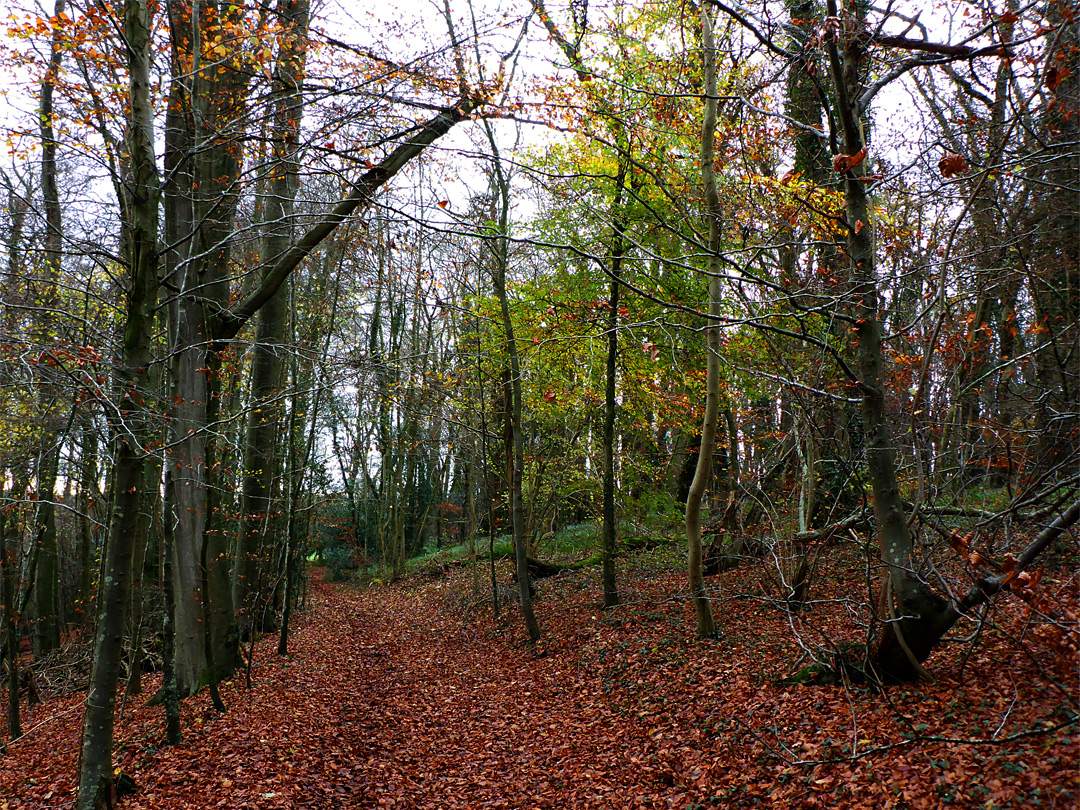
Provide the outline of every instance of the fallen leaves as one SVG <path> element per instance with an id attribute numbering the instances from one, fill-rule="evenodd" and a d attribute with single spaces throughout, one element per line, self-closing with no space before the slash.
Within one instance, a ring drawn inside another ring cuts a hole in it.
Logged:
<path id="1" fill-rule="evenodd" d="M 685 587 L 678 554 L 663 549 L 636 557 L 622 573 L 623 608 L 599 611 L 599 574 L 589 569 L 539 583 L 538 611 L 545 632 L 539 651 L 530 649 L 513 608 L 494 621 L 483 600 L 471 595 L 471 572 L 454 568 L 446 581 L 423 579 L 360 591 L 313 581 L 310 611 L 301 614 L 290 660 L 273 656 L 273 637 L 256 646 L 254 688 L 245 691 L 240 678 L 222 687 L 229 713 L 216 715 L 203 694 L 183 703 L 185 744 L 163 749 L 161 709 L 131 706 L 117 734 L 117 764 L 134 777 L 140 791 L 120 803 L 121 808 L 648 808 L 697 806 L 799 808 L 1036 806 L 1054 796 L 1061 807 L 1080 795 L 1074 764 L 1080 752 L 1075 729 L 1016 737 L 1034 728 L 1060 723 L 1070 700 L 1029 654 L 996 629 L 1009 625 L 1005 614 L 984 631 L 986 642 L 976 659 L 962 665 L 962 649 L 934 659 L 938 682 L 893 688 L 883 693 L 855 687 L 777 686 L 775 678 L 793 670 L 802 652 L 784 616 L 765 599 L 759 564 L 744 565 L 714 582 L 724 639 L 699 643 L 692 638 L 692 608 L 678 595 Z M 81 695 L 34 708 L 26 727 L 41 724 L 0 760 L 0 792 L 14 809 L 63 804 L 72 800 Z M 847 625 L 845 581 L 836 571 L 816 587 L 822 600 L 804 617 L 824 633 L 840 634 Z M 1004 603 L 1018 618 L 1023 605 Z"/>

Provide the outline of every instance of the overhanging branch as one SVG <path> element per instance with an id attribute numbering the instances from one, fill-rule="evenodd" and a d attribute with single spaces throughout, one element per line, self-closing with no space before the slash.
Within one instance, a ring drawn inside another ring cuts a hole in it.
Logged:
<path id="1" fill-rule="evenodd" d="M 353 186 L 353 190 L 291 247 L 276 259 L 261 284 L 242 301 L 220 315 L 213 337 L 215 341 L 227 340 L 235 336 L 258 310 L 272 297 L 292 271 L 328 236 L 363 204 L 367 204 L 378 190 L 427 147 L 446 134 L 457 124 L 467 119 L 483 102 L 476 98 L 463 98 L 440 111 L 438 115 L 418 128 L 418 132 L 396 148 L 379 163 L 365 172 Z"/>

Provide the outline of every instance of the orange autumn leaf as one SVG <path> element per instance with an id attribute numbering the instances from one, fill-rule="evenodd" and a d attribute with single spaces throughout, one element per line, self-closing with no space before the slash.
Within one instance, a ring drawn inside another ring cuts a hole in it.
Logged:
<path id="1" fill-rule="evenodd" d="M 853 155 L 837 154 L 833 160 L 833 168 L 836 173 L 843 174 L 857 167 L 863 163 L 867 155 L 866 147 L 862 147 L 858 152 Z"/>
<path id="2" fill-rule="evenodd" d="M 968 165 L 964 157 L 956 153 L 948 152 L 939 160 L 938 167 L 940 172 L 944 178 L 949 179 L 968 170 Z"/>

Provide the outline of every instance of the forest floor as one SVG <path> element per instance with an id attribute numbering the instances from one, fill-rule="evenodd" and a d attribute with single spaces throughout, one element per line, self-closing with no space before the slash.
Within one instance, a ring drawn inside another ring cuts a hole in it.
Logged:
<path id="1" fill-rule="evenodd" d="M 228 712 L 217 715 L 205 693 L 183 702 L 184 744 L 163 748 L 163 710 L 131 697 L 117 731 L 117 765 L 134 778 L 138 792 L 119 801 L 120 808 L 653 808 L 744 807 L 799 808 L 1076 807 L 1080 793 L 1076 658 L 1043 651 L 1020 604 L 1004 603 L 983 628 L 975 654 L 959 643 L 930 658 L 936 680 L 880 690 L 854 685 L 782 685 L 779 681 L 806 663 L 799 644 L 817 645 L 824 634 L 851 634 L 844 593 L 821 584 L 818 603 L 795 624 L 764 595 L 768 584 L 751 565 L 715 578 L 721 639 L 697 642 L 674 551 L 662 550 L 635 556 L 622 573 L 623 607 L 600 611 L 598 571 L 587 570 L 539 582 L 538 616 L 545 634 L 535 649 L 527 645 L 517 609 L 510 603 L 496 620 L 465 569 L 429 568 L 398 584 L 362 588 L 313 581 L 308 607 L 298 618 L 290 657 L 278 658 L 272 636 L 256 645 L 251 689 L 240 676 L 221 686 Z M 0 761 L 0 808 L 63 808 L 72 806 L 83 695 L 78 693 L 37 704 L 24 717 L 25 734 Z M 1056 586 L 1075 610 L 1077 583 L 1065 578 Z"/>

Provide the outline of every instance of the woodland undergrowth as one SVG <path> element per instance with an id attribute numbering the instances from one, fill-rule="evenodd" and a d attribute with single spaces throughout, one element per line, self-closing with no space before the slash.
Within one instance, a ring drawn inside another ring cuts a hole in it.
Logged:
<path id="1" fill-rule="evenodd" d="M 400 583 L 362 588 L 313 580 L 309 609 L 300 614 L 288 659 L 275 656 L 276 638 L 267 637 L 255 646 L 251 689 L 240 676 L 221 686 L 228 712 L 217 714 L 204 692 L 182 704 L 184 743 L 163 748 L 163 710 L 130 697 L 116 736 L 118 766 L 135 781 L 137 792 L 120 800 L 120 808 L 548 808 L 725 807 L 820 808 L 1074 807 L 1080 797 L 1077 663 L 1041 646 L 1033 618 L 1016 600 L 999 602 L 969 642 L 949 644 L 928 662 L 936 680 L 878 690 L 849 683 L 822 685 L 786 682 L 831 640 L 851 637 L 859 577 L 857 567 L 819 572 L 809 607 L 794 620 L 770 598 L 769 579 L 760 560 L 710 578 L 721 637 L 697 642 L 677 554 L 661 548 L 627 560 L 621 572 L 622 607 L 601 611 L 599 570 L 586 569 L 538 583 L 538 613 L 545 635 L 531 647 L 513 603 L 496 620 L 467 568 L 431 566 Z M 0 761 L 0 808 L 65 808 L 73 803 L 83 693 L 73 693 L 33 706 L 24 717 L 24 734 Z M 1057 599 L 1076 609 L 1077 582 L 1048 579 Z M 158 687 L 153 676 L 146 678 L 147 696 Z"/>

